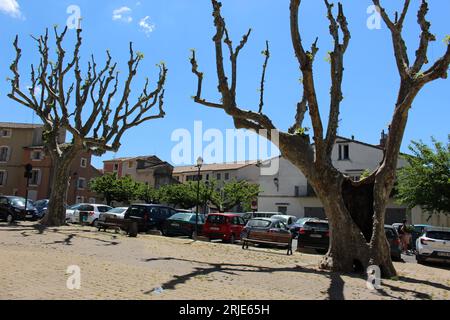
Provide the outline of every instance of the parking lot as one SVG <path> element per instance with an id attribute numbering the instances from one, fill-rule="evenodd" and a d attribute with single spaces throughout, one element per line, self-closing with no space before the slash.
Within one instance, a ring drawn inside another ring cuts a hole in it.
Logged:
<path id="1" fill-rule="evenodd" d="M 287 256 L 284 250 L 257 248 L 243 251 L 239 245 L 193 241 L 187 238 L 171 238 L 147 235 L 131 238 L 112 232 L 99 232 L 92 227 L 69 226 L 44 230 L 31 222 L 10 226 L 0 222 L 0 299 L 195 299 L 281 299 L 448 299 L 450 291 L 450 269 L 440 266 L 424 266 L 413 263 L 395 263 L 399 275 L 398 279 L 383 280 L 381 290 L 373 291 L 367 288 L 365 279 L 359 275 L 345 275 L 318 270 L 319 255 L 294 252 L 293 256 Z M 81 285 L 79 290 L 69 290 L 66 283 L 70 275 L 65 273 L 71 265 L 80 267 Z"/>

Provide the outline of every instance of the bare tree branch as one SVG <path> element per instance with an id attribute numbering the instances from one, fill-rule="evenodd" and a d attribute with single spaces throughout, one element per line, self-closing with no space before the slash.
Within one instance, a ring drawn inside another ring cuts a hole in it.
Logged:
<path id="1" fill-rule="evenodd" d="M 112 62 L 112 58 L 108 50 L 105 64 L 100 70 L 93 56 L 89 62 L 86 76 L 82 76 L 80 68 L 80 50 L 82 43 L 81 30 L 77 30 L 77 38 L 73 53 L 73 58 L 65 65 L 66 50 L 62 47 L 67 31 L 67 27 L 60 34 L 55 26 L 54 32 L 56 47 L 56 62 L 50 62 L 48 40 L 48 29 L 43 36 L 33 38 L 37 43 L 39 53 L 41 57 L 37 70 L 31 65 L 31 84 L 28 95 L 20 88 L 20 75 L 18 67 L 21 56 L 21 50 L 18 45 L 18 37 L 14 42 L 16 56 L 10 68 L 14 75 L 11 81 L 11 92 L 8 96 L 12 99 L 34 110 L 44 123 L 55 130 L 63 128 L 72 134 L 77 146 L 100 154 L 109 151 L 116 151 L 120 146 L 120 139 L 127 130 L 146 121 L 164 117 L 163 103 L 164 99 L 164 87 L 167 73 L 167 69 L 163 63 L 159 65 L 159 78 L 156 88 L 152 91 L 148 90 L 149 83 L 148 79 L 137 101 L 131 105 L 130 98 L 132 80 L 136 76 L 139 64 L 143 57 L 141 53 L 135 53 L 130 42 L 130 58 L 128 62 L 128 76 L 124 85 L 123 92 L 114 113 L 112 104 L 118 91 L 118 79 L 117 64 Z M 65 77 L 71 70 L 74 74 L 75 83 L 66 84 Z M 90 106 L 91 112 L 87 119 L 83 120 L 82 113 Z M 152 115 L 148 113 L 158 104 L 159 112 Z M 40 98 L 36 97 L 36 88 L 40 85 L 41 90 Z M 71 103 L 72 94 L 75 102 Z"/>
<path id="2" fill-rule="evenodd" d="M 308 103 L 309 110 L 314 132 L 314 138 L 317 157 L 321 158 L 325 156 L 324 152 L 323 127 L 318 104 L 315 87 L 313 73 L 313 63 L 315 56 L 318 51 L 317 43 L 318 39 L 317 38 L 311 47 L 311 51 L 305 51 L 300 34 L 298 17 L 299 15 L 300 0 L 291 0 L 290 5 L 290 25 L 292 42 L 294 47 L 295 54 L 298 60 L 303 77 L 303 85 L 304 95 Z"/>
<path id="3" fill-rule="evenodd" d="M 266 41 L 266 49 L 262 51 L 262 52 L 265 57 L 265 61 L 264 61 L 262 74 L 260 86 L 260 96 L 259 113 L 262 113 L 262 111 L 264 104 L 264 91 L 265 81 L 266 71 L 268 63 L 270 56 L 269 43 L 270 42 Z"/>
<path id="4" fill-rule="evenodd" d="M 330 33 L 334 41 L 334 51 L 329 53 L 331 68 L 331 81 L 332 83 L 330 93 L 330 108 L 326 140 L 326 154 L 328 158 L 330 158 L 336 139 L 339 120 L 340 108 L 340 104 L 343 99 L 342 90 L 342 86 L 344 67 L 344 55 L 348 47 L 351 37 L 351 36 L 341 2 L 339 5 L 337 18 L 334 17 L 332 12 L 333 4 L 331 4 L 326 0 L 324 1 L 327 8 L 329 23 L 330 21 Z M 343 35 L 342 44 L 340 41 L 339 30 L 341 28 Z"/>

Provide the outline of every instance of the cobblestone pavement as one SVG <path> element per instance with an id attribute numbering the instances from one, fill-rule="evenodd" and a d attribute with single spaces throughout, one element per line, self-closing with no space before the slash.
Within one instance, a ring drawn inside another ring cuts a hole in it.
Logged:
<path id="1" fill-rule="evenodd" d="M 317 268 L 320 256 L 295 252 L 293 256 L 286 256 L 285 251 L 256 248 L 245 251 L 238 246 L 219 243 L 195 242 L 188 239 L 140 235 L 136 239 L 112 232 L 100 232 L 88 227 L 70 226 L 43 230 L 32 223 L 22 223 L 11 227 L 0 222 L 0 299 L 214 299 L 369 299 L 449 299 L 450 289 L 450 269 L 442 266 L 424 266 L 413 263 L 395 263 L 399 274 L 398 279 L 382 280 L 382 289 L 377 291 L 367 289 L 365 279 L 357 275 L 344 275 L 322 271 Z M 67 268 L 72 265 L 79 266 L 81 271 L 81 288 L 77 290 L 67 290 Z"/>

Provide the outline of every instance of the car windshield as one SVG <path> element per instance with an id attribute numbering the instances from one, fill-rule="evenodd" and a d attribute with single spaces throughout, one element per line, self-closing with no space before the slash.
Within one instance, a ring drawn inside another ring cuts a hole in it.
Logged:
<path id="1" fill-rule="evenodd" d="M 48 202 L 47 200 L 40 200 L 34 203 L 35 207 L 41 208 L 42 207 L 46 206 Z"/>
<path id="2" fill-rule="evenodd" d="M 106 206 L 98 206 L 97 208 L 98 212 L 104 213 L 109 211 L 113 208 Z"/>
<path id="3" fill-rule="evenodd" d="M 301 218 L 297 220 L 296 223 L 296 224 L 301 225 L 302 225 L 306 222 L 313 219 L 310 218 Z"/>
<path id="4" fill-rule="evenodd" d="M 13 198 L 12 200 L 11 198 L 11 202 L 14 206 L 21 207 L 25 207 L 25 199 L 23 198 Z M 33 206 L 33 202 L 29 200 L 27 202 L 27 208 L 32 208 Z"/>
<path id="5" fill-rule="evenodd" d="M 204 221 L 204 216 L 200 214 L 198 216 L 198 222 L 200 223 L 204 223 L 205 219 Z M 196 222 L 196 215 L 194 214 L 192 215 L 191 216 L 190 221 L 194 223 Z"/>
<path id="6" fill-rule="evenodd" d="M 389 228 L 385 228 L 385 233 L 387 238 L 389 239 L 393 239 L 397 238 L 396 234 L 394 230 L 394 229 Z"/>
<path id="7" fill-rule="evenodd" d="M 73 205 L 67 208 L 70 210 L 74 210 L 81 206 L 81 204 L 75 204 Z"/>
<path id="8" fill-rule="evenodd" d="M 186 222 L 191 220 L 191 218 L 194 218 L 195 221 L 195 215 L 190 214 L 186 213 L 177 213 L 170 217 L 170 221 L 171 220 L 185 221 Z M 200 220 L 200 217 L 199 218 Z"/>
<path id="9" fill-rule="evenodd" d="M 450 232 L 442 231 L 429 231 L 426 233 L 426 237 L 433 239 L 440 240 L 446 240 L 446 241 L 450 240 Z"/>
<path id="10" fill-rule="evenodd" d="M 127 210 L 127 208 L 114 208 L 110 210 L 107 212 L 110 213 L 120 214 Z M 100 208 L 99 209 L 99 210 L 101 213 L 102 211 L 100 211 Z"/>
<path id="11" fill-rule="evenodd" d="M 263 228 L 268 227 L 271 223 L 272 222 L 267 220 L 263 220 L 255 219 L 257 220 L 252 220 L 248 221 L 247 225 L 248 227 Z"/>
<path id="12" fill-rule="evenodd" d="M 283 221 L 281 222 L 287 223 L 289 218 L 290 217 L 278 215 L 275 215 L 271 217 L 273 218 L 271 219 L 275 219 Z"/>
<path id="13" fill-rule="evenodd" d="M 328 230 L 329 228 L 329 227 L 328 223 L 316 222 L 309 221 L 304 224 L 304 227 L 313 228 L 317 230 Z"/>
<path id="14" fill-rule="evenodd" d="M 207 220 L 209 223 L 222 224 L 226 222 L 226 217 L 221 215 L 209 215 L 207 219 Z"/>

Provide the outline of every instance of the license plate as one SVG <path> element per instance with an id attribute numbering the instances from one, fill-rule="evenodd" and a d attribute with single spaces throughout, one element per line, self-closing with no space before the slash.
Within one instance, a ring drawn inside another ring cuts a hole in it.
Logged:
<path id="1" fill-rule="evenodd" d="M 34 216 L 32 215 L 26 215 L 26 218 L 32 218 Z"/>
<path id="2" fill-rule="evenodd" d="M 220 230 L 220 228 L 216 227 L 212 227 L 209 229 L 216 231 Z"/>
<path id="3" fill-rule="evenodd" d="M 450 257 L 450 252 L 438 252 L 437 255 L 439 256 Z"/>
<path id="4" fill-rule="evenodd" d="M 322 238 L 322 235 L 318 234 L 311 234 L 310 237 L 315 238 Z"/>
<path id="5" fill-rule="evenodd" d="M 172 223 L 171 226 L 175 227 L 179 227 L 180 225 L 176 223 Z"/>

